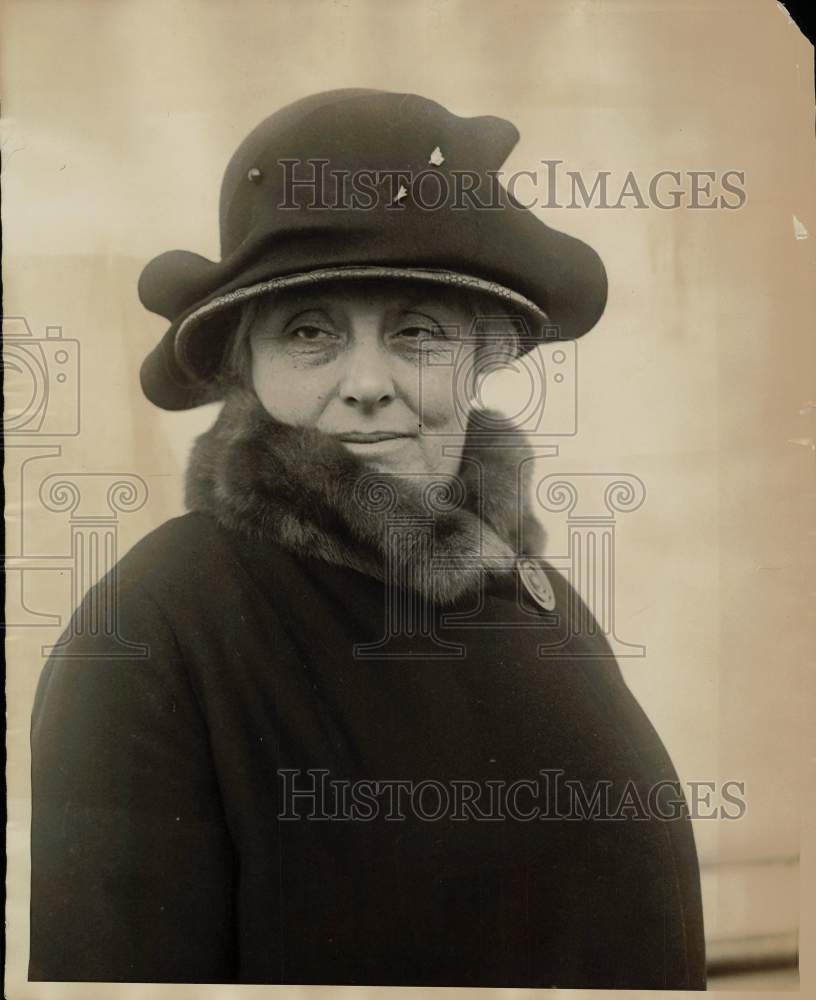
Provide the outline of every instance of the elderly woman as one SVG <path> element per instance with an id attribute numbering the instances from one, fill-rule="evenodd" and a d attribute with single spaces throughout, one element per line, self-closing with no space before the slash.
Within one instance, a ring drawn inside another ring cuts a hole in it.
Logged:
<path id="1" fill-rule="evenodd" d="M 188 513 L 161 526 L 126 555 L 116 568 L 118 636 L 146 650 L 124 659 L 106 635 L 76 637 L 42 672 L 33 719 L 31 980 L 64 980 L 702 989 L 705 983 L 698 867 L 687 811 L 669 756 L 624 683 L 606 642 L 568 581 L 540 558 L 541 532 L 523 508 L 532 454 L 522 433 L 480 404 L 478 376 L 535 348 L 544 336 L 579 337 L 599 319 L 607 295 L 604 268 L 589 246 L 547 227 L 495 183 L 496 172 L 519 137 L 511 124 L 495 118 L 462 119 L 417 96 L 351 89 L 313 96 L 275 113 L 246 138 L 227 168 L 221 194 L 222 261 L 173 250 L 147 265 L 140 284 L 142 301 L 172 324 L 141 370 L 144 393 L 161 408 L 183 409 L 221 398 L 221 414 L 192 450 L 187 482 Z M 445 204 L 424 205 L 420 173 L 451 193 Z"/>

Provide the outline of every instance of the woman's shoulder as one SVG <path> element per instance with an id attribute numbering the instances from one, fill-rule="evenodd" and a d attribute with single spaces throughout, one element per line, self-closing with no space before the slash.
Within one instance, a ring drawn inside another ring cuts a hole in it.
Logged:
<path id="1" fill-rule="evenodd" d="M 192 511 L 163 523 L 141 539 L 118 561 L 117 572 L 119 584 L 138 583 L 142 588 L 156 595 L 169 590 L 178 596 L 180 592 L 191 589 L 202 590 L 212 589 L 246 575 L 240 554 L 246 540 L 238 538 L 234 532 L 220 525 L 214 517 L 202 512 Z M 270 546 L 268 556 L 273 565 L 276 560 L 275 547 Z"/>
<path id="2" fill-rule="evenodd" d="M 243 595 L 257 587 L 248 573 L 243 551 L 249 542 L 221 525 L 210 514 L 190 512 L 165 522 L 143 537 L 119 559 L 112 571 L 89 590 L 83 603 L 98 603 L 103 595 L 120 616 L 128 617 L 129 610 L 138 608 L 143 622 L 147 619 L 166 624 L 172 623 L 181 618 L 200 619 L 206 615 L 223 616 L 228 605 L 239 605 Z M 275 573 L 278 562 L 285 557 L 272 545 L 265 554 L 270 573 Z"/>
<path id="3" fill-rule="evenodd" d="M 192 511 L 164 522 L 139 540 L 121 559 L 119 565 L 123 569 L 145 572 L 158 571 L 168 572 L 181 567 L 185 560 L 193 559 L 197 562 L 204 562 L 217 557 L 220 548 L 229 547 L 224 531 L 213 517 L 197 511 Z"/>
<path id="4" fill-rule="evenodd" d="M 248 608 L 261 598 L 240 557 L 241 541 L 206 514 L 189 513 L 167 521 L 142 538 L 116 562 L 112 569 L 90 586 L 73 612 L 44 669 L 41 690 L 57 675 L 71 685 L 83 678 L 96 678 L 104 664 L 117 666 L 106 674 L 114 685 L 137 675 L 145 679 L 185 672 L 180 668 L 188 653 L 218 642 L 219 633 L 238 634 Z M 270 625 L 277 617 L 264 592 L 264 620 Z M 276 553 L 269 552 L 270 565 L 275 565 Z"/>

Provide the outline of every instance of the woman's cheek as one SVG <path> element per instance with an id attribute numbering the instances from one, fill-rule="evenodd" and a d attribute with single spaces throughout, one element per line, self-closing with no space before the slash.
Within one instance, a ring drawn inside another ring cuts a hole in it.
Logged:
<path id="1" fill-rule="evenodd" d="M 265 410 L 274 418 L 296 426 L 308 426 L 316 420 L 317 388 L 308 385 L 309 379 L 301 372 L 294 373 L 290 364 L 281 364 L 279 359 L 258 359 L 253 366 L 253 387 L 258 398 Z"/>
<path id="2" fill-rule="evenodd" d="M 457 398 L 458 387 L 454 379 L 456 369 L 452 366 L 446 366 L 433 369 L 426 369 L 423 373 L 423 377 L 419 399 L 420 419 L 422 424 L 430 428 L 454 432 L 465 429 L 460 426 L 468 404 L 465 398 Z"/>

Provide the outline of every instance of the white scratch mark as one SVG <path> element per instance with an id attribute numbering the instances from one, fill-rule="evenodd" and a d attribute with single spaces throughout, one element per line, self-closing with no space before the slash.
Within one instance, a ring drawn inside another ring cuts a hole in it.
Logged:
<path id="1" fill-rule="evenodd" d="M 397 203 L 400 202 L 408 193 L 406 188 L 401 184 L 393 202 Z"/>
<path id="2" fill-rule="evenodd" d="M 795 214 L 792 217 L 793 223 L 794 235 L 797 240 L 807 239 L 809 235 L 808 231 Z"/>
<path id="3" fill-rule="evenodd" d="M 443 155 L 439 146 L 436 146 L 430 155 L 429 161 L 428 162 L 433 165 L 438 166 L 442 164 L 445 160 L 445 157 Z"/>
<path id="4" fill-rule="evenodd" d="M 795 22 L 788 11 L 784 4 L 776 0 L 776 6 L 783 12 L 789 23 L 797 27 Z"/>

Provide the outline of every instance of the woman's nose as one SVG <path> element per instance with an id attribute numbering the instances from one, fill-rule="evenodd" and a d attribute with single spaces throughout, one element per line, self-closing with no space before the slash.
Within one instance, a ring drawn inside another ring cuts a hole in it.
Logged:
<path id="1" fill-rule="evenodd" d="M 344 371 L 338 387 L 338 392 L 342 400 L 351 405 L 366 408 L 377 407 L 393 400 L 395 396 L 395 389 L 391 367 L 391 359 L 379 343 L 358 343 L 348 348 L 346 354 Z"/>

